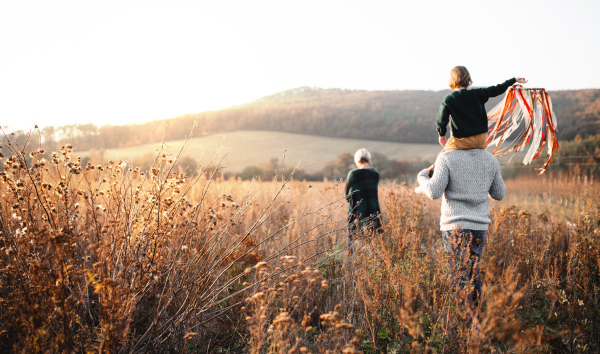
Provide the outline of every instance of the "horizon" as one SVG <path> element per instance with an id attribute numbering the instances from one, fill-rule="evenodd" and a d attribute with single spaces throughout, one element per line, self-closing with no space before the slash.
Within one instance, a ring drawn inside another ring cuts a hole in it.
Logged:
<path id="1" fill-rule="evenodd" d="M 31 131 L 37 127 L 40 129 L 50 126 L 57 128 L 62 126 L 84 124 L 92 124 L 98 127 L 107 126 L 125 126 L 145 124 L 155 121 L 159 121 L 173 119 L 188 115 L 199 114 L 218 111 L 241 106 L 253 103 L 269 97 L 279 95 L 285 92 L 293 91 L 305 88 L 313 90 L 332 90 L 355 91 L 381 92 L 408 91 L 437 92 L 450 90 L 449 88 L 437 90 L 417 89 L 382 90 L 351 89 L 343 88 L 326 88 L 302 86 L 285 90 L 257 98 L 251 101 L 232 105 L 220 108 L 206 110 L 195 112 L 189 112 L 170 117 L 158 118 L 137 122 L 129 122 L 122 124 L 112 124 L 108 123 L 104 124 L 97 124 L 93 122 L 69 123 L 61 125 L 41 125 L 33 122 L 33 125 L 26 127 L 24 125 L 17 128 L 12 128 L 12 126 L 8 124 L 4 124 L 0 127 L 5 133 L 22 132 L 26 132 Z M 583 88 L 579 89 L 551 90 L 554 91 L 569 91 L 592 90 L 600 90 L 600 88 Z"/>
<path id="2" fill-rule="evenodd" d="M 540 7 L 528 2 L 509 1 L 500 5 L 483 4 L 472 0 L 449 4 L 440 0 L 425 4 L 374 1 L 367 6 L 359 2 L 329 2 L 307 1 L 300 4 L 267 1 L 218 3 L 178 1 L 173 3 L 137 0 L 125 2 L 109 1 L 98 4 L 81 3 L 76 1 L 9 3 L 0 4 L 0 46 L 5 54 L 0 64 L 0 94 L 5 99 L 0 107 L 1 127 L 22 130 L 28 127 L 94 123 L 98 126 L 136 124 L 243 105 L 282 92 L 303 87 L 330 89 L 378 91 L 438 91 L 447 89 L 448 72 L 454 65 L 465 65 L 470 71 L 476 86 L 494 85 L 516 75 L 528 78 L 530 87 L 543 87 L 550 91 L 600 88 L 600 43 L 594 38 L 600 27 L 593 14 L 600 12 L 600 3 L 589 0 L 566 3 L 551 1 Z M 468 33 L 469 45 L 456 50 L 453 33 Z M 452 15 L 470 20 L 456 32 L 450 24 Z M 510 4 L 519 4 L 519 13 Z M 501 43 L 510 43 L 511 47 L 503 48 Z"/>

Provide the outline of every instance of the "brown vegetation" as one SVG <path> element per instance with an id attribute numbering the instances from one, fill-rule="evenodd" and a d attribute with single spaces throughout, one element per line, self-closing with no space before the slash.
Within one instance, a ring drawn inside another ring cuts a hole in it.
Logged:
<path id="1" fill-rule="evenodd" d="M 43 151 L 36 148 L 26 160 L 23 146 L 5 145 L 0 190 L 0 351 L 24 352 L 118 352 L 211 352 L 217 350 L 236 352 L 419 352 L 558 351 L 583 352 L 600 350 L 600 233 L 599 182 L 568 184 L 551 178 L 508 181 L 508 201 L 493 204 L 492 221 L 482 262 L 483 296 L 476 329 L 466 325 L 466 317 L 450 287 L 449 272 L 438 229 L 439 205 L 413 193 L 411 188 L 391 183 L 381 185 L 380 198 L 385 208 L 385 234 L 363 236 L 353 257 L 346 253 L 346 206 L 341 185 L 331 182 L 302 182 L 279 178 L 266 182 L 217 179 L 219 157 L 211 167 L 187 178 L 175 168 L 177 157 L 159 153 L 148 174 L 118 161 L 81 165 L 68 144 L 48 160 L 40 158 Z M 542 202 L 524 207 L 511 205 L 514 200 L 530 198 L 530 193 L 542 193 Z M 574 192 L 581 197 L 578 202 L 556 202 Z M 568 215 L 559 212 L 566 207 L 574 212 Z M 541 208 L 551 204 L 558 210 Z"/>

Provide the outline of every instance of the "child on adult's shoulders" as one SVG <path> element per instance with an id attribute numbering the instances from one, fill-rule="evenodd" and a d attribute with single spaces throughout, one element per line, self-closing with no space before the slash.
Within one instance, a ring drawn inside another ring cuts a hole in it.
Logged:
<path id="1" fill-rule="evenodd" d="M 472 81 L 469 71 L 463 66 L 456 66 L 451 71 L 449 85 L 453 91 L 442 100 L 439 113 L 436 122 L 440 145 L 444 147 L 443 152 L 458 149 L 462 150 L 473 149 L 487 149 L 488 120 L 485 105 L 489 98 L 499 96 L 515 83 L 527 83 L 525 78 L 516 77 L 494 86 L 479 88 L 470 88 Z M 446 140 L 447 127 L 450 122 L 451 129 L 451 137 Z M 431 165 L 427 170 L 429 176 L 433 176 L 434 165 Z M 419 186 L 415 191 L 418 193 L 422 191 Z"/>
<path id="2" fill-rule="evenodd" d="M 511 86 L 516 83 L 527 83 L 526 79 L 518 77 L 512 78 L 498 85 L 480 88 L 470 88 L 472 81 L 469 71 L 463 66 L 456 66 L 451 71 L 449 87 L 454 90 L 442 100 L 436 123 L 439 136 L 439 142 L 444 148 L 443 152 L 455 149 L 471 149 L 476 148 L 485 149 L 488 129 L 487 113 L 484 106 L 490 97 L 495 97 L 501 95 Z M 446 140 L 447 124 L 451 122 L 451 137 Z"/>

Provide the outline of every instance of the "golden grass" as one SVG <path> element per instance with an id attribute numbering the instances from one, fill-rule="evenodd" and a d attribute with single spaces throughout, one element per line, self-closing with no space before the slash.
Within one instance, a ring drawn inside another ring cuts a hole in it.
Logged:
<path id="1" fill-rule="evenodd" d="M 237 352 L 270 353 L 437 352 L 592 352 L 600 350 L 600 227 L 599 190 L 597 183 L 572 183 L 544 176 L 539 179 L 507 181 L 508 200 L 493 204 L 489 234 L 481 266 L 484 289 L 475 329 L 466 324 L 467 317 L 450 285 L 449 271 L 438 228 L 439 203 L 414 194 L 408 186 L 382 182 L 379 195 L 384 208 L 385 234 L 360 236 L 358 250 L 350 257 L 345 250 L 346 232 L 346 203 L 342 196 L 343 185 L 335 182 L 304 182 L 279 179 L 267 182 L 218 179 L 209 165 L 192 179 L 180 174 L 166 161 L 177 158 L 158 152 L 154 167 L 146 173 L 118 161 L 82 166 L 68 145 L 47 159 L 43 150 L 36 149 L 25 159 L 21 147 L 8 145 L 1 150 L 6 153 L 0 179 L 0 352 Z M 524 210 L 521 199 L 534 200 Z M 220 165 L 218 156 L 211 167 Z"/>
<path id="2" fill-rule="evenodd" d="M 572 219 L 582 212 L 596 207 L 598 203 L 593 197 L 600 189 L 600 180 L 591 176 L 569 175 L 558 174 L 558 175 L 545 174 L 540 176 L 535 175 L 531 176 L 525 176 L 512 179 L 506 181 L 507 189 L 507 196 L 503 203 L 506 204 L 514 205 L 521 209 L 532 210 L 549 213 L 558 218 Z"/>

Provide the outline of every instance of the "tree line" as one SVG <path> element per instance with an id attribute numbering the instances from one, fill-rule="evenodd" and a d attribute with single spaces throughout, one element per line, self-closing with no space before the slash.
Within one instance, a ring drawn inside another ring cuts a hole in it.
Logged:
<path id="1" fill-rule="evenodd" d="M 595 135 L 590 135 L 584 138 L 580 135 L 569 141 L 560 141 L 560 149 L 554 153 L 552 162 L 548 165 L 547 174 L 560 174 L 570 176 L 587 176 L 596 178 L 600 178 L 600 134 Z M 547 159 L 547 147 L 544 147 L 541 156 L 533 161 L 531 165 L 523 165 L 519 159 L 515 159 L 509 164 L 503 166 L 503 176 L 506 178 L 511 178 L 519 176 L 533 175 L 539 172 L 535 168 L 540 168 Z"/>
<path id="2" fill-rule="evenodd" d="M 317 181 L 328 180 L 345 180 L 349 171 L 356 168 L 353 155 L 348 152 L 343 152 L 336 159 L 328 161 L 320 171 L 310 173 L 303 170 L 299 170 L 293 171 L 290 167 L 285 168 L 279 162 L 278 158 L 271 158 L 269 162 L 265 162 L 245 167 L 241 172 L 237 173 L 228 172 L 224 174 L 225 178 L 235 177 L 244 180 L 248 180 L 254 178 L 259 178 L 262 180 L 270 180 L 274 178 L 286 178 L 290 177 L 297 180 Z M 431 165 L 431 161 L 418 158 L 408 159 L 390 159 L 384 154 L 376 151 L 372 153 L 370 165 L 379 171 L 381 179 L 392 179 L 404 181 L 413 180 L 419 171 Z"/>
<path id="3" fill-rule="evenodd" d="M 553 169 L 577 175 L 590 175 L 600 177 L 600 134 L 584 137 L 578 135 L 571 141 L 563 142 L 551 165 Z"/>

